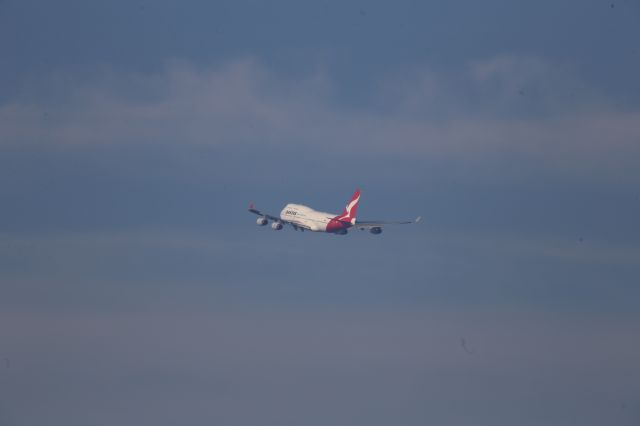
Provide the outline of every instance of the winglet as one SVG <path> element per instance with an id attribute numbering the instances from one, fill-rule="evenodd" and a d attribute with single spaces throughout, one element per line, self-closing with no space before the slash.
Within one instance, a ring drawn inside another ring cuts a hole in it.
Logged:
<path id="1" fill-rule="evenodd" d="M 249 211 L 256 214 L 261 214 L 255 207 L 253 202 L 252 201 L 249 205 L 248 211 Z"/>

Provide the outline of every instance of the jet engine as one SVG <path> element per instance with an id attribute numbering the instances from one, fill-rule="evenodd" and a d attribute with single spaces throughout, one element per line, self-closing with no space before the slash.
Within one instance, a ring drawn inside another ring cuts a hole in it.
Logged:
<path id="1" fill-rule="evenodd" d="M 283 224 L 279 222 L 273 222 L 271 226 L 272 229 L 275 230 L 281 230 L 283 228 Z"/>
<path id="2" fill-rule="evenodd" d="M 263 226 L 267 225 L 268 221 L 267 219 L 263 217 L 259 217 L 256 222 L 258 226 Z"/>
<path id="3" fill-rule="evenodd" d="M 372 227 L 370 230 L 371 233 L 374 234 L 381 234 L 382 232 L 382 228 L 380 227 Z"/>

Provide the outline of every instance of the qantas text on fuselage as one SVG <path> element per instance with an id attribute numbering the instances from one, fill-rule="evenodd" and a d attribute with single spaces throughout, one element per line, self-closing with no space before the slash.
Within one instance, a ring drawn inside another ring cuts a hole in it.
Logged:
<path id="1" fill-rule="evenodd" d="M 324 232 L 342 235 L 347 234 L 349 229 L 369 230 L 372 234 L 381 234 L 383 226 L 391 224 L 405 224 L 416 223 L 421 219 L 419 217 L 412 221 L 360 221 L 356 219 L 360 197 L 360 190 L 357 189 L 340 215 L 315 210 L 307 206 L 299 204 L 287 204 L 282 210 L 279 217 L 264 213 L 256 209 L 252 202 L 249 207 L 249 211 L 259 216 L 256 223 L 261 226 L 265 226 L 271 221 L 271 227 L 275 230 L 280 230 L 286 225 L 290 225 L 296 230 L 307 230 L 317 232 Z"/>

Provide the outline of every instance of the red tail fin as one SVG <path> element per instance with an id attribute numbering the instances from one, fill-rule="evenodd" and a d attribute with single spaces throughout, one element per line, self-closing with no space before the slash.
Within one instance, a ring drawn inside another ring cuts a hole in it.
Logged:
<path id="1" fill-rule="evenodd" d="M 340 216 L 337 217 L 338 220 L 343 221 L 347 221 L 353 224 L 355 224 L 358 206 L 359 201 L 360 197 L 360 189 L 356 189 L 356 190 Z"/>

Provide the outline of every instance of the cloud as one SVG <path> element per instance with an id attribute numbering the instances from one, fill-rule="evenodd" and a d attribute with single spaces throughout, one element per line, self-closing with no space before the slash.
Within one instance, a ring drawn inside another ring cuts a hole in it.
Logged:
<path id="1" fill-rule="evenodd" d="M 640 155 L 640 111 L 616 111 L 604 96 L 595 94 L 564 69 L 539 58 L 501 56 L 470 64 L 467 70 L 453 75 L 442 75 L 430 70 L 416 70 L 405 77 L 392 77 L 373 88 L 372 107 L 348 107 L 337 102 L 336 88 L 322 71 L 293 80 L 276 75 L 256 60 L 248 59 L 238 60 L 217 68 L 197 68 L 186 63 L 173 63 L 163 72 L 152 76 L 105 73 L 107 77 L 74 88 L 57 103 L 17 100 L 0 108 L 2 145 L 71 146 L 123 146 L 172 147 L 186 152 L 201 147 L 220 147 L 231 152 L 253 149 L 299 153 L 303 155 L 348 156 L 416 158 L 460 165 L 482 175 L 490 168 L 505 167 L 513 174 L 523 169 L 593 179 L 638 180 L 633 159 Z"/>
<path id="2" fill-rule="evenodd" d="M 3 413 L 24 423 L 50 415 L 54 420 L 63 417 L 63 412 L 74 412 L 70 424 L 137 424 L 141 423 L 174 424 L 179 416 L 200 425 L 213 420 L 226 424 L 238 422 L 258 424 L 273 420 L 319 425 L 347 418 L 358 424 L 387 424 L 394 421 L 411 424 L 452 422 L 459 424 L 496 424 L 496 419 L 511 423 L 540 416 L 566 424 L 600 424 L 619 411 L 621 399 L 632 409 L 637 409 L 637 371 L 634 366 L 640 350 L 635 334 L 636 320 L 511 310 L 468 310 L 463 313 L 437 310 L 305 309 L 223 309 L 192 312 L 131 312 L 79 314 L 20 313 L 4 310 L 0 318 L 0 335 L 12 360 L 11 372 L 2 371 Z M 476 353 L 470 356 L 460 345 L 461 336 Z"/>

